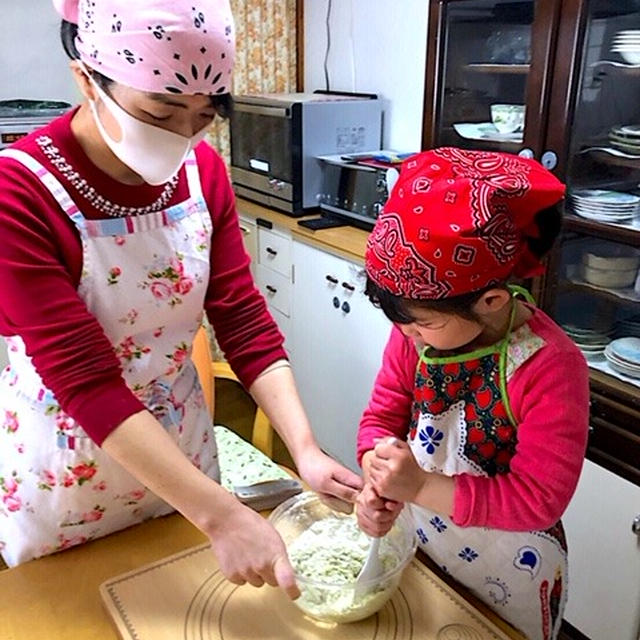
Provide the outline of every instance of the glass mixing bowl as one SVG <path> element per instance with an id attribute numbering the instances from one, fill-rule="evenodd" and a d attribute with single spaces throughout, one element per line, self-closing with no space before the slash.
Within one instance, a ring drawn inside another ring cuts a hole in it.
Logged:
<path id="1" fill-rule="evenodd" d="M 409 510 L 405 508 L 387 535 L 382 538 L 379 552 L 383 565 L 383 573 L 359 585 L 356 593 L 355 579 L 366 557 L 370 540 L 358 527 L 355 516 L 334 511 L 313 492 L 304 492 L 285 501 L 272 512 L 269 519 L 284 541 L 296 573 L 296 580 L 302 594 L 294 603 L 306 614 L 323 622 L 351 622 L 363 619 L 377 612 L 393 594 L 398 585 L 404 569 L 413 557 L 416 549 L 415 527 Z"/>

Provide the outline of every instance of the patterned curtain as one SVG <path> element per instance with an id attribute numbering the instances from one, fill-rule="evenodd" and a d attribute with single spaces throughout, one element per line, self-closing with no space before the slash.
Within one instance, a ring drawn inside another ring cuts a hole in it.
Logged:
<path id="1" fill-rule="evenodd" d="M 298 0 L 231 0 L 236 27 L 237 52 L 233 80 L 233 94 L 271 92 L 288 92 L 296 90 L 297 57 L 296 11 Z M 229 142 L 229 121 L 216 120 L 209 135 L 209 141 L 229 164 L 230 153 Z"/>

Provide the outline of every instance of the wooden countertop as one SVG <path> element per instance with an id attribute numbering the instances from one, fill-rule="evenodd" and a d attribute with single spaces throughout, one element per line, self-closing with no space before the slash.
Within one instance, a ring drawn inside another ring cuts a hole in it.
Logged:
<path id="1" fill-rule="evenodd" d="M 319 216 L 318 214 L 297 218 L 291 217 L 264 206 L 241 198 L 237 198 L 237 212 L 252 218 L 259 218 L 267 220 L 277 227 L 286 229 L 292 232 L 293 237 L 356 262 L 363 264 L 367 239 L 370 232 L 350 226 L 338 227 L 314 231 L 298 225 L 298 221 Z"/>
<path id="2" fill-rule="evenodd" d="M 145 522 L 125 530 L 65 551 L 25 563 L 15 568 L 0 572 L 0 639 L 6 640 L 119 640 L 111 620 L 103 607 L 99 592 L 99 585 L 113 577 L 206 542 L 206 537 L 178 513 Z M 525 640 L 522 636 L 466 591 L 448 579 L 450 583 L 467 601 L 490 619 L 514 640 Z M 425 563 L 439 578 L 444 578 L 435 567 Z M 424 563 L 425 556 L 418 555 Z"/>

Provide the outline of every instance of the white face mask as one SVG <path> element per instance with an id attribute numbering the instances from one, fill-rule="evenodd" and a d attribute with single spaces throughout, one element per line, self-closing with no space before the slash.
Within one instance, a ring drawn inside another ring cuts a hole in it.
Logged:
<path id="1" fill-rule="evenodd" d="M 150 185 L 160 185 L 166 183 L 178 172 L 189 152 L 206 136 L 209 126 L 206 126 L 193 136 L 188 138 L 136 119 L 128 113 L 102 90 L 92 78 L 87 74 L 105 106 L 117 122 L 121 130 L 121 141 L 115 141 L 109 136 L 99 118 L 95 101 L 90 100 L 90 106 L 97 126 L 105 142 L 116 156 L 128 167 L 143 178 Z"/>

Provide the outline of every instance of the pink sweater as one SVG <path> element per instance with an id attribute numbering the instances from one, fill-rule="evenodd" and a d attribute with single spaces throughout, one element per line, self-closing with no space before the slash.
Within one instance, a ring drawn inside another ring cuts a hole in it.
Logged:
<path id="1" fill-rule="evenodd" d="M 518 369 L 508 383 L 507 389 L 513 413 L 518 425 L 518 442 L 509 473 L 490 477 L 462 474 L 455 476 L 454 510 L 450 518 L 460 526 L 480 526 L 509 530 L 536 530 L 548 528 L 561 517 L 575 489 L 582 466 L 588 433 L 589 401 L 588 368 L 582 354 L 561 329 L 543 312 L 536 309 L 529 323 L 530 329 L 547 343 Z M 394 327 L 385 350 L 381 369 L 377 377 L 370 401 L 361 421 L 358 436 L 358 459 L 374 446 L 373 439 L 391 435 L 407 439 L 418 354 L 413 342 Z"/>
<path id="2" fill-rule="evenodd" d="M 144 408 L 127 386 L 122 376 L 119 362 L 99 323 L 87 310 L 77 293 L 82 265 L 81 243 L 76 228 L 38 179 L 14 159 L 0 157 L 0 335 L 22 337 L 37 370 L 47 387 L 52 390 L 64 411 L 76 420 L 98 445 L 126 418 Z M 196 150 L 203 192 L 213 221 L 210 282 L 205 302 L 206 312 L 215 329 L 216 336 L 232 367 L 245 386 L 250 386 L 261 371 L 280 358 L 286 358 L 282 337 L 253 281 L 237 218 L 234 197 L 223 161 L 207 143 L 201 143 Z M 92 164 L 73 135 L 70 125 L 74 110 L 13 145 L 33 156 L 56 175 L 88 219 L 105 218 L 104 214 L 93 208 L 48 161 L 34 140 L 43 133 L 51 137 L 63 156 L 102 196 L 125 206 L 141 206 L 154 202 L 162 192 L 163 187 L 125 185 L 114 180 Z M 189 195 L 184 168 L 180 172 L 179 184 L 168 206 L 181 202 Z"/>

